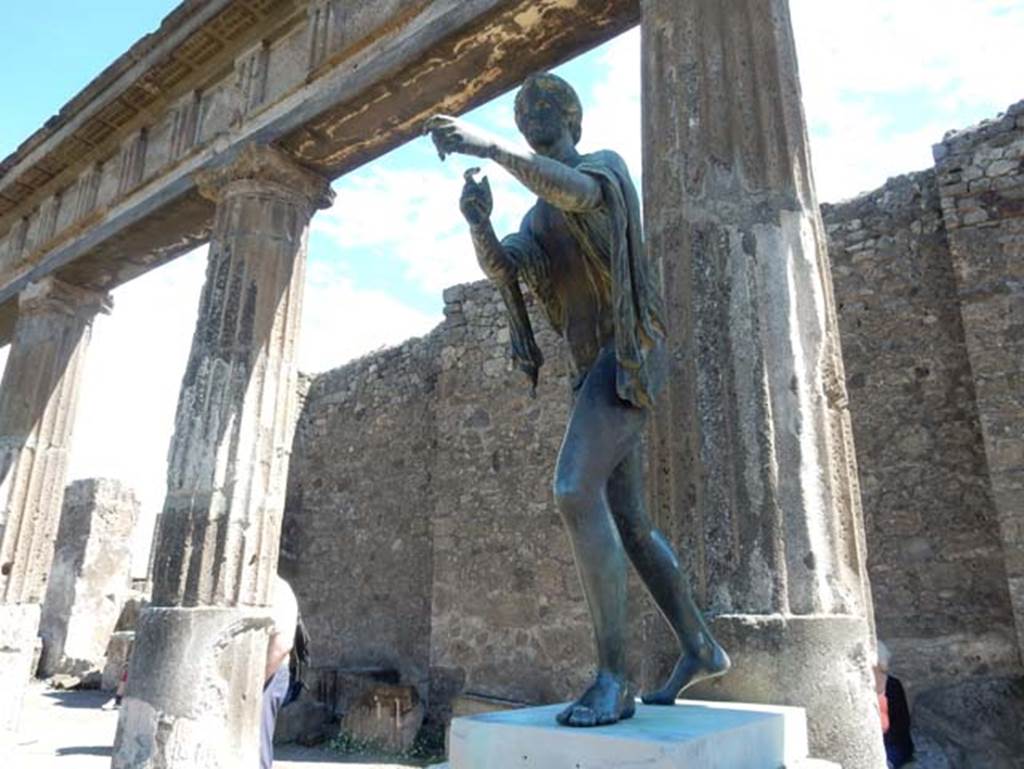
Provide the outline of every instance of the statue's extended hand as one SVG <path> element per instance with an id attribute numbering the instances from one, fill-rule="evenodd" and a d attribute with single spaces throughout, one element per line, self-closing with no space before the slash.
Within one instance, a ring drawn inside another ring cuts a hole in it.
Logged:
<path id="1" fill-rule="evenodd" d="M 483 224 L 488 220 L 493 208 L 493 200 L 487 177 L 483 177 L 479 183 L 472 177 L 481 170 L 478 168 L 470 168 L 464 174 L 465 183 L 460 199 L 460 208 L 467 222 L 472 226 Z"/>
<path id="2" fill-rule="evenodd" d="M 444 160 L 447 154 L 459 153 L 479 157 L 489 157 L 496 144 L 496 140 L 484 132 L 454 117 L 443 115 L 436 115 L 425 121 L 424 132 L 430 134 L 441 159 Z"/>

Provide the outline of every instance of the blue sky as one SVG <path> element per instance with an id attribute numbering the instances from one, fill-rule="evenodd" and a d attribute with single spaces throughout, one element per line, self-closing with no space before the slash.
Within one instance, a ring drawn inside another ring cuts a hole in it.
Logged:
<path id="1" fill-rule="evenodd" d="M 931 166 L 931 147 L 948 129 L 964 127 L 991 116 L 1024 97 L 1019 51 L 1024 35 L 1024 0 L 790 0 L 819 199 L 832 202 L 878 187 L 890 176 Z M 426 139 L 418 139 L 336 182 L 337 204 L 313 219 L 299 366 L 308 371 L 325 370 L 369 351 L 426 332 L 440 320 L 442 288 L 480 277 L 456 204 L 463 169 L 476 163 L 457 157 L 441 163 Z M 70 472 L 72 478 L 102 475 L 124 478 L 139 490 L 145 510 L 140 542 L 148 540 L 147 523 L 162 503 L 165 458 L 179 385 L 189 347 L 203 274 L 205 251 L 201 248 L 116 290 L 114 314 L 97 320 L 86 369 Z M 9 153 L 75 93 L 142 35 L 155 29 L 174 3 L 145 0 L 6 0 L 0 23 L 0 156 Z M 583 150 L 612 146 L 625 156 L 636 175 L 640 171 L 639 44 L 635 30 L 557 70 L 577 87 L 585 104 Z M 502 170 L 485 168 L 494 189 L 496 227 L 502 231 L 514 228 L 531 200 Z M 515 138 L 509 95 L 466 116 L 493 131 Z"/>

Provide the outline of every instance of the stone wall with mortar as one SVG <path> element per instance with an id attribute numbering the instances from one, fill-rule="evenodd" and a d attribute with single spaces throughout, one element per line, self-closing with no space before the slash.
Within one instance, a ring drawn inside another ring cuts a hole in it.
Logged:
<path id="1" fill-rule="evenodd" d="M 889 180 L 881 189 L 840 204 L 824 206 L 860 477 L 877 632 L 894 653 L 893 668 L 912 692 L 976 674 L 1016 671 L 1017 654 L 999 526 L 991 492 L 973 381 L 935 173 L 927 171 Z"/>
<path id="2" fill-rule="evenodd" d="M 533 324 L 544 359 L 536 397 L 532 399 L 527 378 L 510 366 L 504 308 L 496 291 L 486 282 L 452 288 L 445 292 L 446 322 L 439 328 L 440 366 L 437 391 L 437 453 L 433 550 L 434 576 L 431 639 L 435 686 L 528 702 L 553 700 L 582 680 L 592 635 L 569 548 L 551 495 L 551 472 L 568 412 L 570 394 L 565 357 L 546 321 L 533 314 Z"/>
<path id="3" fill-rule="evenodd" d="M 438 367 L 435 343 L 429 336 L 364 358 L 307 382 L 308 388 L 296 432 L 281 545 L 281 573 L 292 583 L 313 642 L 314 665 L 359 669 L 394 669 L 405 682 L 425 683 L 429 666 L 430 608 L 433 577 L 431 524 L 434 508 L 431 478 L 435 463 L 434 392 Z"/>
<path id="4" fill-rule="evenodd" d="M 590 625 L 569 550 L 550 492 L 551 472 L 570 404 L 562 346 L 540 318 L 534 324 L 546 358 L 536 399 L 508 361 L 504 310 L 495 291 L 483 282 L 451 288 L 445 293 L 445 322 L 426 337 L 368 357 L 314 379 L 297 433 L 285 525 L 283 569 L 298 568 L 294 584 L 318 645 L 318 664 L 395 667 L 442 711 L 453 695 L 465 692 L 530 702 L 564 699 L 589 675 L 593 657 Z M 999 489 L 992 451 L 1012 462 L 1017 455 L 1007 431 L 988 441 L 986 416 L 1009 402 L 984 400 L 988 380 L 1019 396 L 1019 356 L 988 355 L 992 371 L 979 376 L 977 352 L 1016 343 L 1021 233 L 1015 189 L 1001 181 L 1000 198 L 986 197 L 992 213 L 955 233 L 951 228 L 949 157 L 975 164 L 979 145 L 995 142 L 1002 154 L 987 149 L 985 171 L 1017 179 L 1007 156 L 1020 142 L 985 129 L 946 138 L 938 169 L 893 179 L 875 193 L 823 209 L 830 245 L 864 502 L 877 625 L 912 693 L 972 676 L 1021 674 L 1011 600 L 1015 575 L 1013 500 Z M 1002 336 L 988 348 L 972 339 L 958 242 L 964 254 L 990 254 Z M 671 640 L 633 580 L 634 676 L 646 684 L 671 661 Z M 669 537 L 681 542 L 678 521 L 660 520 Z M 1014 111 L 998 125 L 1019 133 L 1021 120 Z M 1010 471 L 1004 489 L 1016 488 Z"/>
<path id="5" fill-rule="evenodd" d="M 967 349 L 972 369 L 993 497 L 998 515 L 1021 654 L 1024 658 L 1024 221 L 1024 100 L 1010 107 L 1005 114 L 963 131 L 951 132 L 934 149 L 937 176 L 956 280 L 956 294 L 962 315 Z"/>

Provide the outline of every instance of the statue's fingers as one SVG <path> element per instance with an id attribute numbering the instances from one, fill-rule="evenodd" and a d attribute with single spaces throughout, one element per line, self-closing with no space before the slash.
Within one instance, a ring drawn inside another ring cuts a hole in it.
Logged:
<path id="1" fill-rule="evenodd" d="M 432 135 L 433 142 L 435 146 L 436 151 L 439 157 L 442 161 L 445 159 L 446 153 L 446 149 L 442 141 L 440 141 L 437 137 Z"/>
<path id="2" fill-rule="evenodd" d="M 431 131 L 446 126 L 450 125 L 451 121 L 450 117 L 442 114 L 438 114 L 432 116 L 425 121 L 424 126 L 425 131 Z"/>

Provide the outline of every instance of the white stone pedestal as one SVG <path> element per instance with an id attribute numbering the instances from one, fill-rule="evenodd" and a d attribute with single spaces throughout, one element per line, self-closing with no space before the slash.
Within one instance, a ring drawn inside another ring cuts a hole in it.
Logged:
<path id="1" fill-rule="evenodd" d="M 648 769 L 776 769 L 794 765 L 807 757 L 807 731 L 803 708 L 694 701 L 680 701 L 675 707 L 653 707 L 639 704 L 635 718 L 611 726 L 580 729 L 557 726 L 555 716 L 563 705 L 538 707 L 459 718 L 452 721 L 449 746 L 451 769 L 622 769 L 627 766 Z"/>

